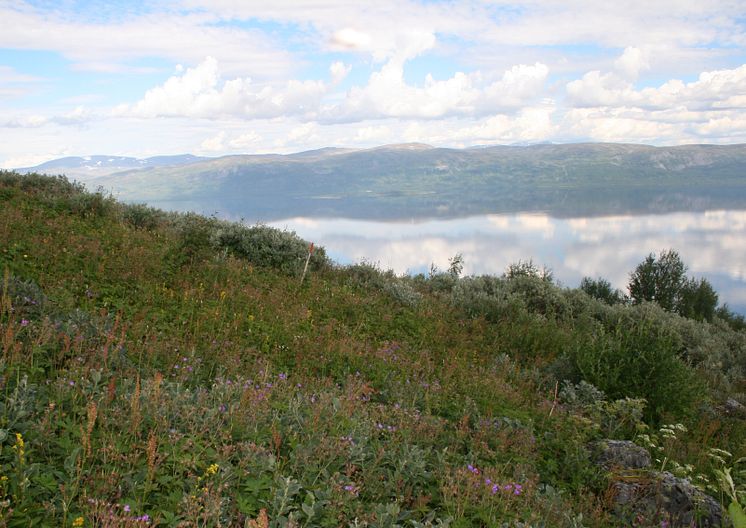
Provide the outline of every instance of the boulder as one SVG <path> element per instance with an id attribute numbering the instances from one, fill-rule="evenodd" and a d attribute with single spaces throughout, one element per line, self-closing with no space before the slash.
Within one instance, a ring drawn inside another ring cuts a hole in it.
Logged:
<path id="1" fill-rule="evenodd" d="M 604 440 L 595 444 L 593 451 L 596 453 L 595 462 L 607 470 L 622 469 L 644 469 L 649 467 L 651 463 L 651 456 L 647 450 L 630 441 L 614 440 Z"/>
<path id="2" fill-rule="evenodd" d="M 730 525 L 727 516 L 718 502 L 692 485 L 688 480 L 675 476 L 670 473 L 650 470 L 651 458 L 647 450 L 629 441 L 605 440 L 594 444 L 595 462 L 610 473 L 610 507 L 615 516 L 630 526 L 652 526 L 713 528 Z"/>
<path id="3" fill-rule="evenodd" d="M 746 418 L 746 407 L 737 400 L 733 398 L 728 398 L 724 404 L 724 409 L 726 414 L 732 416 L 742 418 Z"/>

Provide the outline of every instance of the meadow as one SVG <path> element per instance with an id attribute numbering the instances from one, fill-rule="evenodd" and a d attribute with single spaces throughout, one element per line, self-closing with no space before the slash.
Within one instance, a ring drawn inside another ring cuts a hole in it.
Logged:
<path id="1" fill-rule="evenodd" d="M 684 476 L 727 506 L 733 501 L 718 475 L 729 469 L 736 501 L 743 504 L 746 419 L 726 409 L 726 401 L 746 402 L 746 335 L 742 320 L 724 310 L 707 322 L 686 318 L 651 303 L 608 302 L 554 283 L 550 273 L 530 263 L 516 263 L 502 276 L 460 277 L 460 261 L 454 257 L 451 268 L 413 277 L 399 276 L 367 264 L 336 265 L 317 247 L 301 280 L 309 246 L 292 233 L 120 203 L 102 193 L 91 193 L 63 178 L 0 172 L 0 526 L 344 527 L 568 527 L 665 526 L 666 518 L 627 518 L 611 514 L 610 475 L 593 463 L 593 444 L 600 439 L 629 439 L 654 449 L 655 466 Z"/>

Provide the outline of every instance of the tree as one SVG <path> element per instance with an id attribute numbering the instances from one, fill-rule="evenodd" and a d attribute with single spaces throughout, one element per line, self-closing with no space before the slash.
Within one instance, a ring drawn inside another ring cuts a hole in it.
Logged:
<path id="1" fill-rule="evenodd" d="M 645 301 L 652 301 L 657 303 L 666 310 L 674 312 L 688 318 L 711 321 L 717 312 L 718 294 L 706 279 L 687 278 L 685 274 L 687 268 L 675 250 L 662 251 L 657 259 L 654 254 L 648 255 L 644 261 L 640 263 L 631 275 L 629 286 L 630 296 L 635 304 Z"/>
<path id="2" fill-rule="evenodd" d="M 718 294 L 707 280 L 703 278 L 699 280 L 692 278 L 685 281 L 680 293 L 680 297 L 677 312 L 682 316 L 694 319 L 711 321 L 715 315 L 718 302 Z"/>
<path id="3" fill-rule="evenodd" d="M 595 280 L 589 277 L 583 277 L 580 284 L 580 289 L 590 296 L 595 298 L 610 305 L 619 304 L 625 302 L 625 297 L 622 291 L 613 288 L 613 287 L 609 281 L 602 278 L 595 279 Z"/>
<path id="4" fill-rule="evenodd" d="M 657 259 L 654 253 L 649 254 L 643 262 L 639 264 L 630 277 L 629 288 L 630 296 L 634 304 L 638 304 L 644 301 L 654 301 L 667 311 L 676 311 L 679 305 L 681 293 L 686 280 L 686 267 L 677 252 L 672 250 L 662 251 Z"/>

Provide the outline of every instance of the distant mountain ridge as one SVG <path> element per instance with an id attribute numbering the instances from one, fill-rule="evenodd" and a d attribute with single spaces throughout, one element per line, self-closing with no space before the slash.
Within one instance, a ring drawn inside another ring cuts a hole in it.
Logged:
<path id="1" fill-rule="evenodd" d="M 71 175 L 87 175 L 100 176 L 133 169 L 141 169 L 154 167 L 177 166 L 209 159 L 205 157 L 201 157 L 190 154 L 168 155 L 140 158 L 121 156 L 94 155 L 90 156 L 77 156 L 65 157 L 49 161 L 33 167 L 18 168 L 14 170 L 21 173 L 36 172 L 59 172 Z"/>
<path id="2" fill-rule="evenodd" d="M 541 210 L 559 216 L 662 212 L 721 208 L 746 209 L 746 145 L 691 145 L 663 147 L 629 144 L 581 143 L 577 144 L 539 144 L 527 146 L 487 146 L 470 149 L 441 148 L 417 143 L 382 146 L 368 149 L 325 148 L 291 154 L 239 155 L 210 158 L 187 156 L 149 158 L 147 163 L 134 158 L 92 157 L 76 168 L 57 169 L 61 160 L 24 170 L 66 172 L 71 177 L 96 173 L 91 164 L 104 167 L 94 181 L 124 200 L 154 203 L 164 207 L 212 212 L 255 220 L 270 220 L 293 216 L 330 216 L 364 218 L 451 217 L 478 214 Z"/>

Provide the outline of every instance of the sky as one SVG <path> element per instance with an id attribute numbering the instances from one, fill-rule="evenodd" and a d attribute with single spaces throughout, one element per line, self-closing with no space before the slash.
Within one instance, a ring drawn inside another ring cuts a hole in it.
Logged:
<path id="1" fill-rule="evenodd" d="M 288 153 L 329 146 L 358 147 L 415 142 L 448 147 L 590 141 L 643 143 L 657 145 L 746 143 L 746 5 L 743 0 L 653 1 L 557 0 L 533 1 L 297 0 L 189 0 L 88 2 L 71 0 L 0 0 L 0 167 L 18 168 L 65 156 L 102 154 L 140 157 L 185 153 L 212 156 L 231 154 Z"/>

